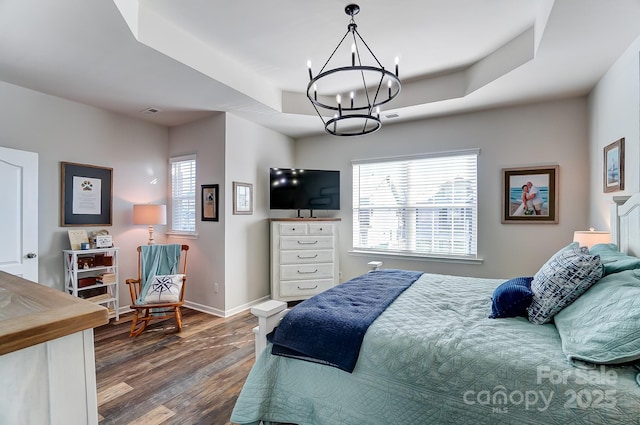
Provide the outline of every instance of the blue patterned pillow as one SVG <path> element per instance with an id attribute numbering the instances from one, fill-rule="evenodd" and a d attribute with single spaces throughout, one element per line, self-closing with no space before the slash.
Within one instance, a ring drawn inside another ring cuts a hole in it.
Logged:
<path id="1" fill-rule="evenodd" d="M 533 296 L 531 304 L 528 309 L 528 317 L 530 322 L 537 324 L 542 324 L 550 322 L 554 315 L 573 302 L 591 286 L 603 276 L 603 268 L 599 255 L 591 255 L 586 247 L 564 248 L 548 261 L 535 275 L 531 285 Z"/>
<path id="2" fill-rule="evenodd" d="M 493 292 L 492 301 L 491 314 L 488 318 L 496 318 L 519 317 L 517 316 L 527 317 L 527 309 L 531 303 L 533 294 L 530 288 L 533 277 L 519 277 L 507 281 L 498 286 Z"/>

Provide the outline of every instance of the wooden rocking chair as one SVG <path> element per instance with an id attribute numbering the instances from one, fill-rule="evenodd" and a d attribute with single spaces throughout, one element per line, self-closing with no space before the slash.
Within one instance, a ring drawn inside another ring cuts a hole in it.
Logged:
<path id="1" fill-rule="evenodd" d="M 137 247 L 138 255 L 138 279 L 126 279 L 126 283 L 129 287 L 131 298 L 131 303 L 130 308 L 134 310 L 134 315 L 129 336 L 132 337 L 137 336 L 145 330 L 149 322 L 153 320 L 162 320 L 175 317 L 177 330 L 180 333 L 182 326 L 182 320 L 180 308 L 184 303 L 184 294 L 186 282 L 188 245 L 181 245 L 181 251 L 176 270 L 180 277 L 174 276 L 173 279 L 177 279 L 178 289 L 177 299 L 168 301 L 162 299 L 162 295 L 155 300 L 141 300 L 141 294 L 143 290 L 143 264 L 142 247 Z M 166 275 L 168 285 L 171 286 L 173 281 Z M 154 276 L 153 279 L 162 279 L 166 276 Z M 161 283 L 158 287 L 163 288 Z"/>

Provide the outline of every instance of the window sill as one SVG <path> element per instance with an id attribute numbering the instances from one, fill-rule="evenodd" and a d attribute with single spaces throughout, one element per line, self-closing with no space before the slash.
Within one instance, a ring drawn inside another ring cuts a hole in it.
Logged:
<path id="1" fill-rule="evenodd" d="M 198 234 L 194 232 L 193 233 L 173 232 L 166 232 L 167 237 L 170 238 L 191 239 L 198 239 Z"/>
<path id="2" fill-rule="evenodd" d="M 380 251 L 349 250 L 349 255 L 375 257 L 382 257 L 405 260 L 416 261 L 427 261 L 466 264 L 483 264 L 483 258 L 460 257 L 450 256 L 426 255 L 402 253 L 395 253 Z"/>

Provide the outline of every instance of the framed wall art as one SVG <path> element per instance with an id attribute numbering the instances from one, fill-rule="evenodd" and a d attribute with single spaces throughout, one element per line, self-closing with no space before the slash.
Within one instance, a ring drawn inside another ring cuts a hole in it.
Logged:
<path id="1" fill-rule="evenodd" d="M 201 197 L 201 221 L 219 221 L 218 211 L 219 201 L 219 184 L 208 184 L 206 185 L 201 185 L 202 196 Z"/>
<path id="2" fill-rule="evenodd" d="M 624 190 L 624 171 L 625 167 L 624 144 L 625 139 L 621 138 L 605 147 L 603 155 L 604 162 L 603 167 L 603 171 L 604 193 Z"/>
<path id="3" fill-rule="evenodd" d="M 233 182 L 233 214 L 244 214 L 249 215 L 253 214 L 253 185 L 249 183 Z"/>
<path id="4" fill-rule="evenodd" d="M 66 162 L 61 162 L 61 226 L 81 226 L 112 225 L 112 168 Z"/>
<path id="5" fill-rule="evenodd" d="M 559 165 L 530 167 L 508 168 L 502 169 L 502 223 L 559 223 L 558 210 L 558 181 Z"/>

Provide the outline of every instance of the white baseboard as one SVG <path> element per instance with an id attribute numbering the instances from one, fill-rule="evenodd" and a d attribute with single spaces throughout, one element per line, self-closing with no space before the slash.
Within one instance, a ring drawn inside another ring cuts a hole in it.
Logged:
<path id="1" fill-rule="evenodd" d="M 196 303 L 189 301 L 185 301 L 185 307 L 189 308 L 206 313 L 222 317 L 229 317 L 247 310 L 254 306 L 259 304 L 270 299 L 270 296 L 266 296 L 256 300 L 252 301 L 243 305 L 227 310 L 223 310 L 212 308 L 212 307 Z"/>
<path id="2" fill-rule="evenodd" d="M 229 310 L 224 311 L 213 307 L 189 301 L 185 301 L 184 306 L 188 308 L 221 317 L 230 317 L 234 315 L 247 310 L 270 299 L 270 296 L 266 296 Z M 118 309 L 120 315 L 132 312 L 133 310 L 128 306 L 123 306 Z"/>

